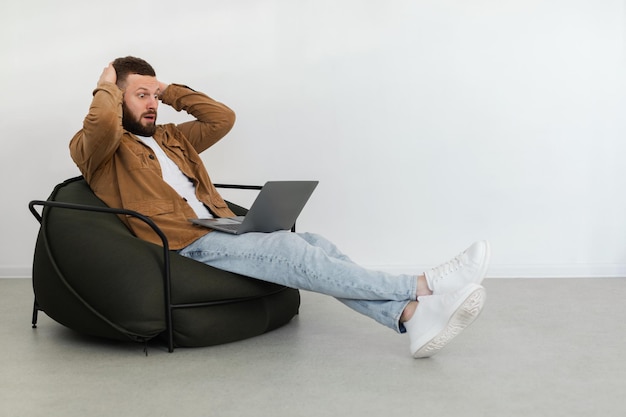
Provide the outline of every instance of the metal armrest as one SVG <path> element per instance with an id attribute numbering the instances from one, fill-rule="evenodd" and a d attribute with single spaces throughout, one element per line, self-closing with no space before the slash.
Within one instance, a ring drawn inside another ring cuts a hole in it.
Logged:
<path id="1" fill-rule="evenodd" d="M 124 215 L 135 217 L 146 223 L 159 237 L 163 245 L 163 277 L 166 325 L 168 333 L 168 348 L 169 352 L 173 352 L 173 330 L 171 300 L 171 285 L 170 256 L 169 243 L 166 236 L 162 231 L 151 219 L 144 215 L 135 211 L 123 209 L 86 205 L 53 201 L 34 200 L 29 203 L 29 209 L 33 215 L 41 225 L 44 216 L 38 212 L 35 207 L 40 206 L 52 208 L 58 208 L 85 211 Z M 33 327 L 35 327 L 35 314 L 34 312 L 33 319 Z M 35 301 L 35 309 L 37 305 Z"/>
<path id="2" fill-rule="evenodd" d="M 253 185 L 249 185 L 229 184 L 213 184 L 216 188 L 235 189 L 256 190 L 260 190 L 264 187 L 263 186 Z"/>

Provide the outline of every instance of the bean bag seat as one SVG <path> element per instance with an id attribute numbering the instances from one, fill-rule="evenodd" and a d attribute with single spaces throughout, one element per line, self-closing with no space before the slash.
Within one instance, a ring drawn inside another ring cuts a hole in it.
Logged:
<path id="1" fill-rule="evenodd" d="M 166 239 L 163 247 L 136 238 L 122 222 L 116 213 L 96 197 L 82 177 L 76 177 L 57 185 L 47 201 L 31 201 L 30 208 L 41 224 L 35 247 L 33 266 L 33 286 L 35 297 L 32 327 L 36 327 L 37 312 L 42 311 L 55 321 L 81 333 L 112 339 L 143 342 L 159 337 L 166 341 L 171 352 L 176 347 L 192 347 L 216 345 L 240 340 L 262 334 L 286 324 L 297 314 L 301 297 L 297 290 L 220 270 L 181 256 L 177 252 L 168 250 Z M 242 207 L 229 203 L 232 210 L 239 215 L 246 214 Z M 40 216 L 37 206 L 43 206 Z"/>

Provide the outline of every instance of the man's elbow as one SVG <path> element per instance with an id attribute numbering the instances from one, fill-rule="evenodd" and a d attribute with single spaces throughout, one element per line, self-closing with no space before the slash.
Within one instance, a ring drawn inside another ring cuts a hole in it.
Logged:
<path id="1" fill-rule="evenodd" d="M 232 128 L 234 125 L 236 120 L 236 116 L 235 112 L 231 109 L 229 108 L 226 116 L 227 120 L 227 124 L 228 124 L 229 128 L 228 130 L 232 129 Z"/>
<path id="2" fill-rule="evenodd" d="M 234 111 L 229 108 L 224 112 L 222 126 L 222 136 L 226 135 L 232 129 L 234 125 L 236 120 L 236 116 Z"/>

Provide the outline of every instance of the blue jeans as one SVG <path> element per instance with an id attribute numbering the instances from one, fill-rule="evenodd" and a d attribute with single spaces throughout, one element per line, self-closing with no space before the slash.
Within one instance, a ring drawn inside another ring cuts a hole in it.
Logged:
<path id="1" fill-rule="evenodd" d="M 234 235 L 218 232 L 210 232 L 178 252 L 182 255 L 220 269 L 293 288 L 311 291 L 332 296 L 351 308 L 398 332 L 404 332 L 404 327 L 399 322 L 401 314 L 409 302 L 416 299 L 417 283 L 417 276 L 405 275 L 395 275 L 365 269 L 353 262 L 332 243 L 317 234 L 282 232 L 270 233 L 248 233 L 241 235 Z"/>

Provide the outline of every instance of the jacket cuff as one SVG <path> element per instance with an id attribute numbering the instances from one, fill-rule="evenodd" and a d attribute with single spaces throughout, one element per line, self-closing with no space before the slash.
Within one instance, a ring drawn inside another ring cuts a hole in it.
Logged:
<path id="1" fill-rule="evenodd" d="M 92 94 L 95 96 L 95 94 L 99 91 L 104 91 L 108 92 L 112 94 L 119 94 L 120 96 L 123 94 L 122 92 L 116 84 L 108 82 L 104 82 L 100 84 L 94 89 Z"/>

